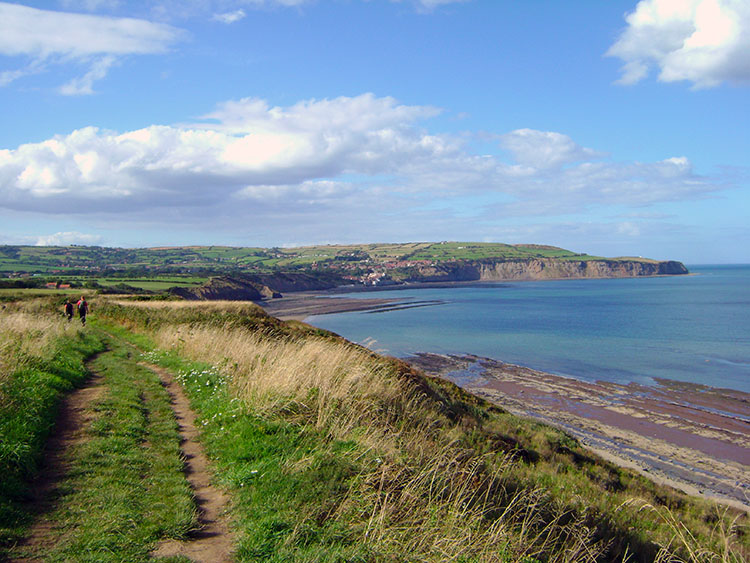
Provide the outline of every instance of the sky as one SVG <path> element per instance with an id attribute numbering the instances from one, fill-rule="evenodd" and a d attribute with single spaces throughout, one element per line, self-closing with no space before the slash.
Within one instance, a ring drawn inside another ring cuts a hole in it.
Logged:
<path id="1" fill-rule="evenodd" d="M 750 0 L 281 0 L 31 0 L 0 3 L 0 244 L 142 247 L 172 245 L 289 246 L 378 242 L 463 241 L 548 244 L 597 255 L 680 260 L 689 264 L 750 262 Z"/>

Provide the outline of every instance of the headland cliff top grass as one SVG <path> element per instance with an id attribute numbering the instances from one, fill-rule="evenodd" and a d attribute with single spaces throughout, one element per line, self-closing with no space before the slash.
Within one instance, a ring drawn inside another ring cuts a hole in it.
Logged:
<path id="1" fill-rule="evenodd" d="M 92 438 L 80 452 L 80 481 L 72 480 L 56 501 L 60 519 L 76 516 L 59 524 L 66 537 L 50 558 L 66 559 L 93 549 L 102 554 L 125 549 L 122 538 L 127 536 L 133 560 L 145 560 L 160 538 L 188 535 L 192 521 L 179 482 L 169 477 L 174 464 L 149 458 L 169 436 L 149 429 L 158 394 L 148 374 L 135 365 L 157 364 L 174 374 L 190 398 L 217 484 L 230 496 L 235 558 L 240 561 L 337 561 L 660 562 L 746 561 L 750 553 L 748 515 L 659 485 L 598 458 L 561 430 L 514 416 L 441 379 L 430 378 L 401 361 L 380 356 L 335 335 L 298 322 L 281 322 L 251 303 L 190 303 L 114 300 L 96 296 L 86 329 L 65 324 L 54 297 L 8 304 L 4 335 L 0 405 L 11 405 L 38 395 L 47 397 L 34 413 L 42 412 L 73 387 L 83 385 L 83 359 L 106 345 L 112 350 L 96 361 L 113 391 L 92 413 Z M 0 464 L 4 475 L 18 476 L 0 491 L 0 546 L 9 551 L 32 520 L 23 503 L 28 476 L 39 471 L 39 443 L 49 431 L 48 418 L 10 407 L 0 409 L 0 430 L 14 442 L 4 440 Z M 104 497 L 118 479 L 110 461 L 122 455 L 132 456 L 135 469 L 128 489 L 116 488 L 122 498 L 140 498 L 124 513 L 107 517 Z M 165 499 L 147 483 L 169 482 L 179 508 L 174 515 L 164 510 Z M 123 530 L 105 535 L 94 523 L 116 518 Z M 119 412 L 129 424 L 124 436 L 109 423 Z M 75 511 L 85 497 L 88 511 Z M 52 328 L 37 326 L 40 318 Z"/>
<path id="2" fill-rule="evenodd" d="M 513 245 L 497 243 L 457 242 L 382 244 L 324 245 L 290 248 L 276 248 L 205 246 L 136 248 L 131 249 L 88 246 L 46 247 L 42 246 L 0 246 L 0 273 L 61 274 L 75 272 L 83 274 L 107 271 L 146 271 L 161 273 L 252 271 L 256 272 L 317 267 L 324 265 L 375 266 L 396 262 L 436 262 L 482 260 L 509 260 L 546 259 L 587 261 L 604 259 L 551 246 L 528 244 Z M 639 258 L 614 258 L 610 260 L 630 260 L 653 261 Z"/>

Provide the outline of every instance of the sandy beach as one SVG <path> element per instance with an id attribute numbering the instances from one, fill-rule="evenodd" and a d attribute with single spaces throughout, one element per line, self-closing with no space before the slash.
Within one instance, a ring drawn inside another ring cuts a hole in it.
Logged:
<path id="1" fill-rule="evenodd" d="M 487 358 L 465 355 L 419 354 L 405 359 L 429 375 L 449 379 L 470 392 L 519 415 L 530 417 L 561 428 L 599 455 L 619 465 L 639 471 L 650 478 L 675 487 L 693 495 L 703 495 L 750 511 L 750 393 L 659 379 L 654 387 L 635 384 L 622 385 L 603 381 L 589 382 L 555 375 Z M 426 306 L 433 302 L 415 302 L 405 305 L 394 299 L 341 298 L 331 294 L 305 293 L 270 301 L 263 305 L 269 313 L 282 319 L 304 320 L 307 316 L 350 311 L 382 311 L 405 306 Z"/>

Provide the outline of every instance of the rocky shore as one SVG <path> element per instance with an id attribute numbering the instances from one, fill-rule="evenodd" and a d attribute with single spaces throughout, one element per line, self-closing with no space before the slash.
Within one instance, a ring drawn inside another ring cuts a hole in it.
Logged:
<path id="1" fill-rule="evenodd" d="M 516 414 L 533 418 L 562 428 L 598 454 L 618 464 L 643 472 L 653 479 L 673 486 L 693 495 L 704 495 L 750 511 L 750 393 L 660 379 L 654 387 L 631 383 L 624 385 L 608 382 L 586 382 L 476 356 L 450 356 L 431 354 L 420 354 L 406 360 L 431 375 L 448 379 L 469 391 Z"/>

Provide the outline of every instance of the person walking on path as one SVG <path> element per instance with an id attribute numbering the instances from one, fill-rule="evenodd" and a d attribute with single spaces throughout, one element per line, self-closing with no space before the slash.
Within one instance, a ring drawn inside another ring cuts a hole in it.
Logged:
<path id="1" fill-rule="evenodd" d="M 74 308 L 73 304 L 70 299 L 71 298 L 68 298 L 64 306 L 64 311 L 68 321 L 69 323 L 74 315 Z"/>
<path id="2" fill-rule="evenodd" d="M 82 296 L 80 300 L 77 302 L 77 306 L 80 319 L 81 319 L 81 324 L 85 326 L 86 322 L 86 317 L 89 308 L 84 296 Z"/>

